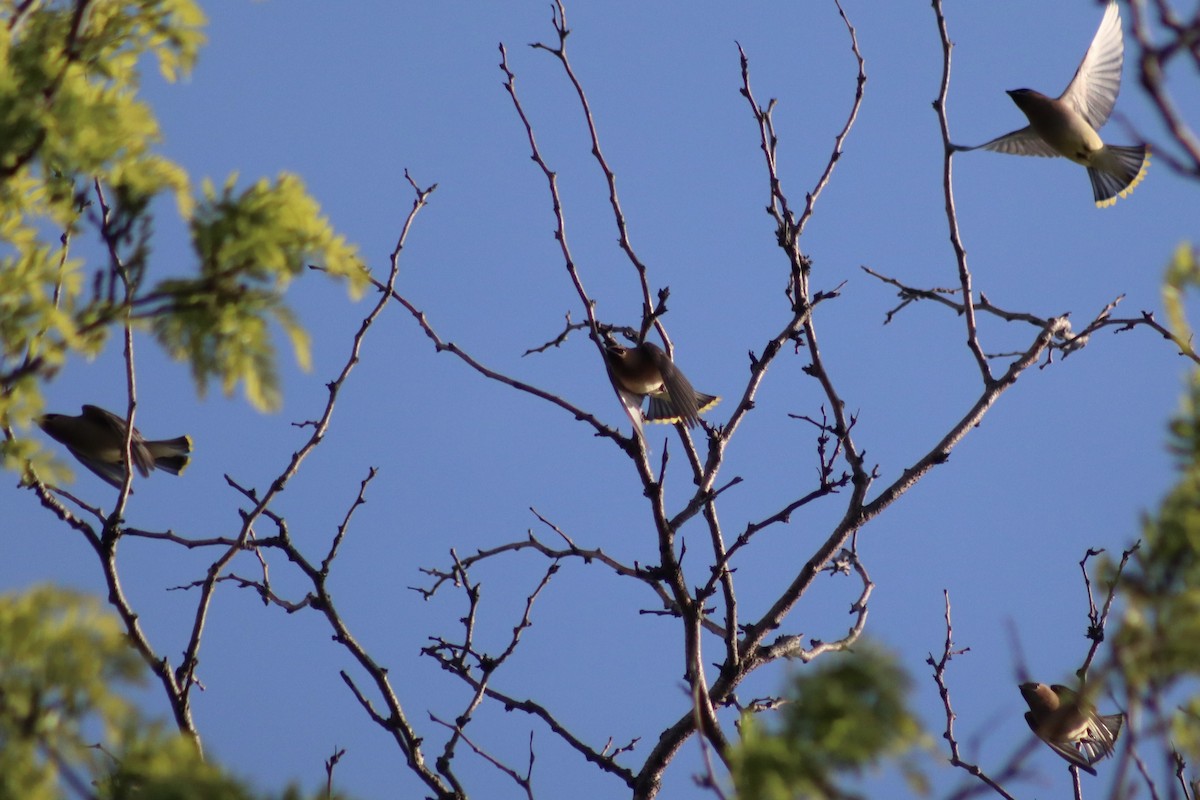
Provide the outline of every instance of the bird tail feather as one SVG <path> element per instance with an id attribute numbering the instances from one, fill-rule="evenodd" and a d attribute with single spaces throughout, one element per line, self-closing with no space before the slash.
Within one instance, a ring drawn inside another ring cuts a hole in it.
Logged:
<path id="1" fill-rule="evenodd" d="M 689 427 L 695 426 L 698 417 L 690 418 L 674 405 L 667 394 L 661 395 L 651 395 L 648 410 L 645 417 L 648 422 L 657 423 L 673 423 L 682 422 Z M 704 412 L 712 408 L 720 401 L 721 397 L 695 392 L 695 401 L 697 414 Z"/>
<path id="2" fill-rule="evenodd" d="M 707 411 L 716 406 L 721 401 L 720 397 L 697 392 L 696 395 L 696 400 L 698 411 L 702 413 Z"/>
<path id="3" fill-rule="evenodd" d="M 649 406 L 645 416 L 646 421 L 654 423 L 672 423 L 684 421 L 683 417 L 671 402 L 666 394 L 658 396 L 650 396 Z"/>
<path id="4" fill-rule="evenodd" d="M 172 474 L 179 475 L 185 470 L 189 462 L 192 449 L 192 439 L 188 436 L 182 436 L 174 439 L 150 441 L 145 444 L 153 456 L 156 467 Z"/>
<path id="5" fill-rule="evenodd" d="M 1113 205 L 1118 197 L 1125 197 L 1134 189 L 1143 178 L 1149 165 L 1150 159 L 1149 149 L 1145 145 L 1133 146 L 1115 146 L 1109 145 L 1102 150 L 1099 156 L 1087 170 L 1092 184 L 1096 206 L 1101 208 Z"/>

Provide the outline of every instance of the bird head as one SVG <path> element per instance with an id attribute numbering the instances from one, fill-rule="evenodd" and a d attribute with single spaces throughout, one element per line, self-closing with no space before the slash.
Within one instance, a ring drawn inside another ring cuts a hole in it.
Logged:
<path id="1" fill-rule="evenodd" d="M 1018 88 L 1020 89 L 1009 90 L 1006 92 L 1014 102 L 1020 109 L 1025 110 L 1031 106 L 1037 106 L 1045 102 L 1049 102 L 1052 100 L 1038 91 L 1026 88 Z"/>

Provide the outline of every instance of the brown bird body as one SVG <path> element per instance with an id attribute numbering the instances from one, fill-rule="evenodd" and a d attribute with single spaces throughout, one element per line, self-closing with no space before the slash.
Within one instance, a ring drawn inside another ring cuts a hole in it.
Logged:
<path id="1" fill-rule="evenodd" d="M 124 452 L 127 427 L 124 419 L 102 408 L 84 404 L 81 415 L 46 414 L 39 419 L 39 426 L 52 438 L 62 443 L 80 463 L 117 489 L 123 484 L 126 472 Z M 181 474 L 188 464 L 192 447 L 192 440 L 187 435 L 167 440 L 146 440 L 135 426 L 131 441 L 131 450 L 134 466 L 143 477 L 147 477 L 152 469 L 158 468 L 176 475 Z"/>
<path id="2" fill-rule="evenodd" d="M 1098 30 L 1074 77 L 1059 97 L 1053 98 L 1025 87 L 1007 92 L 1029 121 L 1029 125 L 975 147 L 954 147 L 961 150 L 985 149 L 1008 154 L 1029 156 L 1064 157 L 1087 168 L 1097 207 L 1106 207 L 1115 203 L 1117 198 L 1127 196 L 1142 179 L 1149 164 L 1149 152 L 1145 145 L 1128 146 L 1106 145 L 1098 133 L 1110 116 L 1119 92 L 1123 62 L 1123 37 L 1119 11 L 1115 2 L 1109 2 Z"/>
<path id="3" fill-rule="evenodd" d="M 660 423 L 682 423 L 689 427 L 695 426 L 700 420 L 699 414 L 717 405 L 719 397 L 697 392 L 684 375 L 658 346 L 644 341 L 635 347 L 623 347 L 612 343 L 606 347 L 605 355 L 610 374 L 625 407 L 640 433 L 642 420 Z M 643 415 L 641 409 L 642 401 L 647 395 L 650 399 L 648 411 Z"/>
<path id="4" fill-rule="evenodd" d="M 1025 713 L 1027 723 L 1035 734 L 1063 758 L 1073 765 L 1095 775 L 1094 763 L 1112 754 L 1124 720 L 1124 714 L 1100 715 L 1092 705 L 1080 699 L 1075 691 L 1065 686 L 1029 682 L 1020 684 L 1019 689 L 1031 711 Z"/>

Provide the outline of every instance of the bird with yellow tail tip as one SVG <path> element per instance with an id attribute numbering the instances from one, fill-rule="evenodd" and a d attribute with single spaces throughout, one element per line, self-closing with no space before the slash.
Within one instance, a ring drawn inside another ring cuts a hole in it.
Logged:
<path id="1" fill-rule="evenodd" d="M 720 401 L 720 397 L 698 392 L 662 349 L 653 343 L 643 342 L 633 347 L 624 347 L 610 341 L 605 348 L 605 358 L 611 378 L 626 410 L 640 435 L 643 420 L 656 423 L 682 423 L 691 429 L 700 421 L 700 414 L 712 408 Z M 643 415 L 642 402 L 647 395 L 650 399 L 648 409 Z"/>
<path id="2" fill-rule="evenodd" d="M 125 444 L 127 428 L 125 419 L 97 406 L 82 405 L 82 415 L 45 414 L 38 421 L 39 426 L 52 438 L 63 444 L 80 463 L 114 487 L 121 488 L 125 477 Z M 132 459 L 138 472 L 145 478 L 155 468 L 177 475 L 182 474 L 190 459 L 192 440 L 188 435 L 166 440 L 146 440 L 135 426 L 132 433 L 131 448 Z"/>
<path id="3" fill-rule="evenodd" d="M 1031 710 L 1024 715 L 1028 724 L 1037 736 L 1069 763 L 1093 775 L 1097 774 L 1092 764 L 1112 754 L 1124 720 L 1124 714 L 1100 715 L 1091 704 L 1081 699 L 1077 692 L 1065 686 L 1028 682 L 1019 685 L 1019 690 Z"/>
<path id="4" fill-rule="evenodd" d="M 1097 207 L 1108 207 L 1129 194 L 1145 175 L 1151 157 L 1146 145 L 1126 146 L 1106 145 L 1097 132 L 1109 118 L 1119 93 L 1123 60 L 1123 38 L 1120 14 L 1116 2 L 1110 0 L 1096 34 L 1072 80 L 1058 98 L 1052 98 L 1031 89 L 1023 88 L 1006 92 L 1029 120 L 1029 125 L 975 147 L 953 146 L 957 150 L 984 149 L 1007 154 L 1030 156 L 1064 157 L 1087 168 Z"/>

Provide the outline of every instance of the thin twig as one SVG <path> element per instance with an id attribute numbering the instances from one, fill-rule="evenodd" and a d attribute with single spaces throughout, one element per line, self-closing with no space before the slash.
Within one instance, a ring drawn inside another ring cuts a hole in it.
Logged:
<path id="1" fill-rule="evenodd" d="M 943 164 L 943 184 L 945 208 L 951 243 L 954 250 L 963 300 L 963 312 L 967 334 L 967 346 L 974 356 L 985 386 L 989 385 L 994 380 L 986 357 L 978 339 L 972 288 L 972 277 L 968 266 L 966 253 L 958 226 L 952 182 L 952 163 L 954 148 L 951 141 L 946 110 L 950 79 L 952 43 L 949 36 L 941 0 L 933 0 L 932 5 L 937 21 L 943 53 L 943 67 L 938 96 L 932 105 L 938 117 L 944 147 Z"/>
<path id="2" fill-rule="evenodd" d="M 962 758 L 954 728 L 957 717 L 953 709 L 946 674 L 949 663 L 953 658 L 970 652 L 970 647 L 955 649 L 951 616 L 951 604 L 948 591 L 944 591 L 944 614 L 946 634 L 941 656 L 935 660 L 931 652 L 925 661 L 933 668 L 933 677 L 938 689 L 945 714 L 945 729 L 942 736 L 947 742 L 950 750 L 950 765 L 962 769 L 1003 797 L 1009 800 L 1016 800 L 1013 796 L 1007 792 L 999 782 L 991 777 L 979 766 Z"/>

